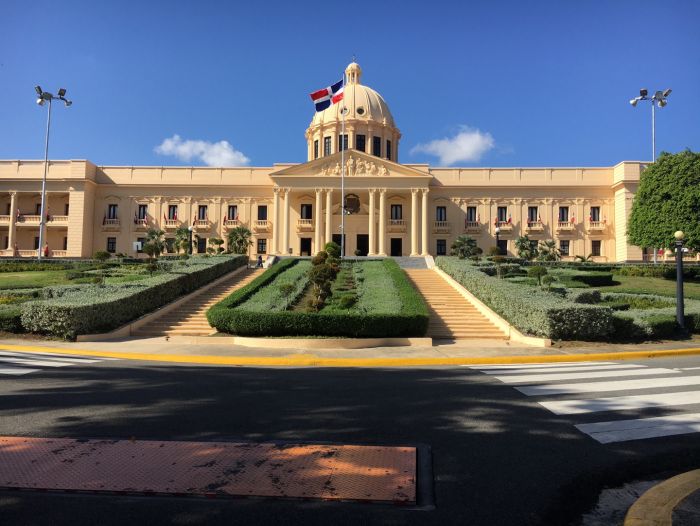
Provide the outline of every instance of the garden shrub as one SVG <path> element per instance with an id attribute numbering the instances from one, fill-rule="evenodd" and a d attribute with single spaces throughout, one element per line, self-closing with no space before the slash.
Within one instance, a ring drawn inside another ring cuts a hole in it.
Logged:
<path id="1" fill-rule="evenodd" d="M 70 268 L 73 265 L 62 262 L 44 262 L 40 263 L 34 262 L 1 261 L 0 264 L 0 272 L 21 272 L 36 271 L 59 270 L 65 270 Z"/>
<path id="2" fill-rule="evenodd" d="M 240 307 L 254 312 L 277 311 L 286 310 L 288 305 L 293 303 L 303 292 L 308 282 L 307 272 L 311 266 L 309 261 L 305 261 L 295 260 L 299 262 L 282 274 L 278 274 L 274 280 L 270 282 L 268 286 L 259 288 L 256 292 L 245 301 Z M 290 291 L 286 290 L 286 285 L 290 285 Z"/>
<path id="3" fill-rule="evenodd" d="M 190 263 L 169 274 L 163 274 L 134 283 L 98 286 L 78 286 L 46 287 L 41 294 L 45 299 L 26 303 L 22 307 L 22 324 L 28 331 L 56 336 L 67 339 L 74 339 L 76 335 L 110 331 L 210 282 L 217 278 L 246 264 L 246 256 L 230 257 L 219 256 L 212 258 L 193 258 Z"/>
<path id="4" fill-rule="evenodd" d="M 24 332 L 24 330 L 21 321 L 21 307 L 18 305 L 0 305 L 0 331 L 16 333 Z"/>
<path id="5" fill-rule="evenodd" d="M 492 309 L 521 331 L 528 334 L 555 339 L 603 340 L 609 337 L 613 330 L 612 310 L 608 308 L 574 302 L 562 296 L 546 291 L 484 276 L 476 267 L 461 262 L 455 258 L 440 256 L 435 259 L 436 265 L 452 277 Z"/>

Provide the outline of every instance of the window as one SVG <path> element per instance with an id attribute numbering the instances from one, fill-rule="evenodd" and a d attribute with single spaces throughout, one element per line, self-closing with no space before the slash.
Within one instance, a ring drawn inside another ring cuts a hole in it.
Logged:
<path id="1" fill-rule="evenodd" d="M 147 218 L 148 212 L 148 205 L 144 204 L 139 204 L 138 207 L 137 217 L 142 220 Z"/>
<path id="2" fill-rule="evenodd" d="M 601 244 L 602 244 L 601 240 L 592 240 L 591 251 L 592 255 L 595 256 L 600 256 L 601 254 Z"/>
<path id="3" fill-rule="evenodd" d="M 178 206 L 176 205 L 169 205 L 168 208 L 168 219 L 171 220 L 177 220 L 178 216 Z"/>
<path id="4" fill-rule="evenodd" d="M 436 221 L 447 221 L 446 212 L 446 207 L 444 206 L 437 206 L 436 209 Z"/>
<path id="5" fill-rule="evenodd" d="M 69 238 L 65 237 L 63 239 L 63 250 L 67 250 L 68 246 L 68 239 Z"/>
<path id="6" fill-rule="evenodd" d="M 559 248 L 561 256 L 569 256 L 570 241 L 568 240 L 560 240 L 560 244 Z"/>
<path id="7" fill-rule="evenodd" d="M 327 156 L 331 155 L 331 149 L 332 145 L 331 140 L 332 142 L 332 137 L 324 137 L 324 156 Z"/>
<path id="8" fill-rule="evenodd" d="M 200 253 L 206 253 L 207 243 L 207 238 L 203 237 L 199 237 L 197 240 L 197 252 Z"/>
<path id="9" fill-rule="evenodd" d="M 117 219 L 118 217 L 118 205 L 116 204 L 109 204 L 108 207 L 107 218 L 110 219 Z"/>
<path id="10" fill-rule="evenodd" d="M 500 254 L 501 255 L 507 255 L 507 247 L 508 241 L 506 240 L 499 239 L 497 242 L 497 247 L 499 248 Z"/>
<path id="11" fill-rule="evenodd" d="M 366 146 L 366 136 L 364 135 L 356 135 L 355 140 L 355 149 L 359 151 L 365 152 Z"/>
<path id="12" fill-rule="evenodd" d="M 466 217 L 466 221 L 471 222 L 476 222 L 477 220 L 477 207 L 475 206 L 470 206 L 468 207 L 467 208 Z"/>
<path id="13" fill-rule="evenodd" d="M 257 219 L 260 221 L 266 221 L 268 216 L 267 215 L 267 206 L 265 205 L 258 205 L 257 208 Z"/>
<path id="14" fill-rule="evenodd" d="M 339 135 L 338 138 L 338 145 L 339 151 L 348 149 L 348 135 L 346 134 L 344 135 Z"/>
<path id="15" fill-rule="evenodd" d="M 539 218 L 538 207 L 536 206 L 529 206 L 528 209 L 528 222 L 535 222 L 539 221 L 538 216 Z"/>
<path id="16" fill-rule="evenodd" d="M 437 239 L 437 255 L 446 255 L 446 240 L 444 239 Z"/>
<path id="17" fill-rule="evenodd" d="M 389 160 L 393 159 L 392 158 L 392 144 L 390 140 L 387 140 L 386 143 L 386 158 Z"/>
<path id="18" fill-rule="evenodd" d="M 568 222 L 569 220 L 569 207 L 559 207 L 559 216 L 558 221 L 561 222 Z"/>
<path id="19" fill-rule="evenodd" d="M 313 219 L 312 209 L 312 205 L 310 204 L 301 204 L 300 215 L 301 219 Z"/>
<path id="20" fill-rule="evenodd" d="M 35 250 L 39 248 L 39 238 L 40 237 L 36 236 L 34 238 L 34 248 Z"/>
<path id="21" fill-rule="evenodd" d="M 69 214 L 69 203 L 65 203 L 64 208 L 64 215 L 68 216 Z"/>
<path id="22" fill-rule="evenodd" d="M 41 215 L 41 203 L 36 203 L 35 208 L 35 215 Z"/>
<path id="23" fill-rule="evenodd" d="M 498 207 L 497 208 L 497 221 L 500 222 L 507 222 L 507 207 L 505 206 L 500 206 Z"/>
<path id="24" fill-rule="evenodd" d="M 400 204 L 391 204 L 390 219 L 393 220 L 401 220 L 402 218 L 402 205 Z"/>
<path id="25" fill-rule="evenodd" d="M 592 206 L 590 209 L 590 221 L 595 222 L 599 222 L 600 220 L 600 207 L 598 206 Z"/>
<path id="26" fill-rule="evenodd" d="M 227 219 L 230 220 L 238 220 L 238 216 L 237 205 L 228 205 L 227 214 Z"/>
<path id="27" fill-rule="evenodd" d="M 143 253 L 143 246 L 145 243 L 145 239 L 144 237 L 140 237 L 136 239 L 139 244 L 139 248 L 137 251 L 137 253 Z"/>
<path id="28" fill-rule="evenodd" d="M 198 208 L 198 220 L 207 220 L 208 218 L 208 206 L 206 205 L 199 205 Z"/>
<path id="29" fill-rule="evenodd" d="M 360 201 L 359 197 L 355 194 L 348 194 L 345 198 L 345 210 L 346 214 L 355 214 L 359 213 L 360 209 Z"/>
<path id="30" fill-rule="evenodd" d="M 108 237 L 107 240 L 106 248 L 107 252 L 111 253 L 115 253 L 116 251 L 116 237 Z"/>
<path id="31" fill-rule="evenodd" d="M 317 159 L 319 156 L 319 142 L 318 140 L 314 140 L 314 159 Z"/>
<path id="32" fill-rule="evenodd" d="M 257 240 L 257 253 L 260 254 L 266 254 L 267 240 L 268 239 L 262 238 L 261 238 Z"/>
<path id="33" fill-rule="evenodd" d="M 381 137 L 373 137 L 373 141 L 372 154 L 376 156 L 381 157 Z"/>

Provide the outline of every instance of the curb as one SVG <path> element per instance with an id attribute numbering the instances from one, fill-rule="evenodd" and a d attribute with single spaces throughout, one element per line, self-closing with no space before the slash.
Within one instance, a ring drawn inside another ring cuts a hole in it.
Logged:
<path id="1" fill-rule="evenodd" d="M 249 366 L 316 367 L 408 367 L 454 365 L 471 365 L 547 363 L 586 361 L 645 359 L 700 355 L 700 348 L 666 350 L 575 354 L 480 357 L 423 357 L 409 358 L 405 357 L 389 358 L 330 358 L 307 354 L 295 354 L 271 357 L 263 356 L 225 356 L 169 354 L 88 350 L 38 346 L 12 345 L 0 345 L 2 349 L 20 352 L 36 352 L 124 359 L 131 360 L 213 365 Z"/>
<path id="2" fill-rule="evenodd" d="M 678 475 L 658 484 L 647 491 L 631 506 L 625 518 L 624 526 L 672 526 L 674 509 L 682 501 L 693 492 L 700 490 L 700 469 Z"/>

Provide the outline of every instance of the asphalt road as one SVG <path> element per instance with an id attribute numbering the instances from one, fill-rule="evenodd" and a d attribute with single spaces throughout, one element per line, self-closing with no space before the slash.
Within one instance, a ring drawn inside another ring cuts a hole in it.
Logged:
<path id="1" fill-rule="evenodd" d="M 169 440 L 224 440 L 325 442 L 397 445 L 426 444 L 432 451 L 434 509 L 416 509 L 370 504 L 244 499 L 218 499 L 105 496 L 14 491 L 0 492 L 0 524 L 16 525 L 105 524 L 437 524 L 503 525 L 572 524 L 592 504 L 601 487 L 666 472 L 680 471 L 700 465 L 700 435 L 693 433 L 603 444 L 573 426 L 613 419 L 635 419 L 700 411 L 700 404 L 668 408 L 644 408 L 559 416 L 502 379 L 509 374 L 491 374 L 465 367 L 388 369 L 258 368 L 165 365 L 157 363 L 117 360 L 38 370 L 21 376 L 0 376 L 0 435 L 55 437 L 164 439 Z M 633 362 L 651 368 L 700 368 L 700 357 Z M 700 386 L 658 387 L 644 393 L 670 393 L 700 389 Z M 595 396 L 634 396 L 640 391 L 620 390 Z M 672 376 L 700 376 L 700 370 L 679 371 Z M 559 380 L 559 384 L 586 383 L 586 379 Z M 579 395 L 560 395 L 554 399 L 583 398 Z"/>

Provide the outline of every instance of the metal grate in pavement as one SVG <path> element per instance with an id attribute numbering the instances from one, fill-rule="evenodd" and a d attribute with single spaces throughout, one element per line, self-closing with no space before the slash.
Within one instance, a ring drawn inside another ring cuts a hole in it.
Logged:
<path id="1" fill-rule="evenodd" d="M 0 437 L 0 487 L 49 490 L 200 495 L 250 496 L 405 503 L 416 503 L 416 449 L 412 447 L 254 443 L 119 440 L 84 440 L 22 437 Z"/>

